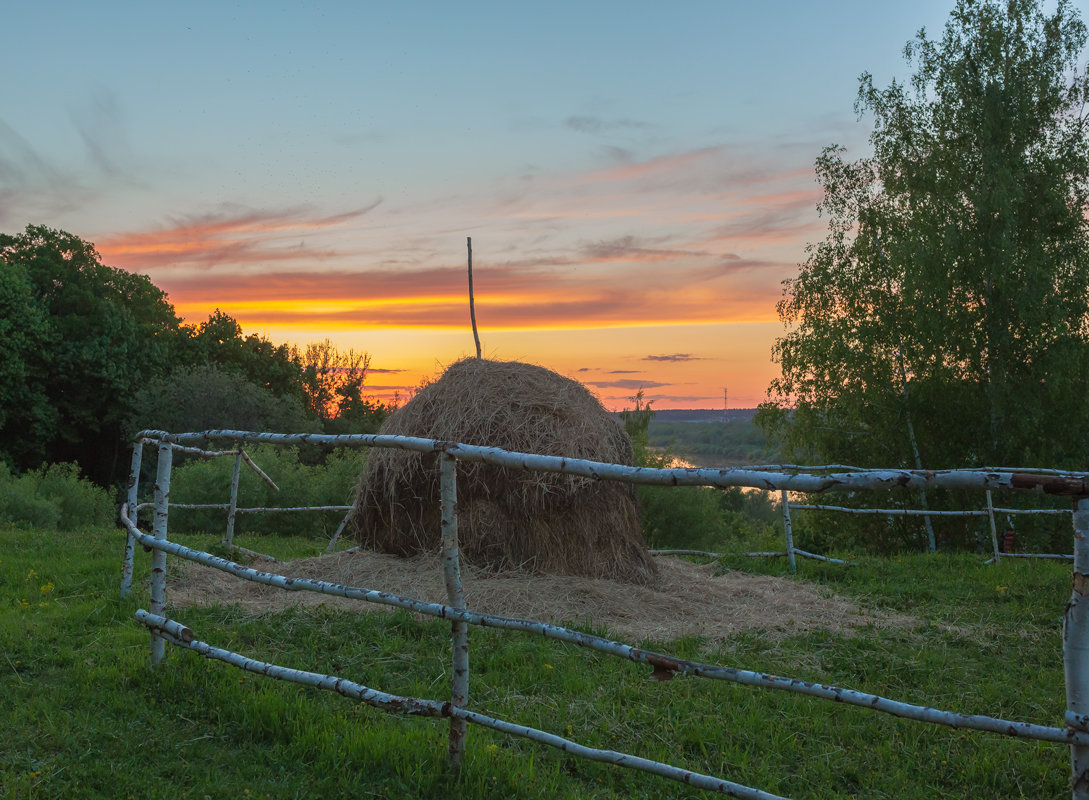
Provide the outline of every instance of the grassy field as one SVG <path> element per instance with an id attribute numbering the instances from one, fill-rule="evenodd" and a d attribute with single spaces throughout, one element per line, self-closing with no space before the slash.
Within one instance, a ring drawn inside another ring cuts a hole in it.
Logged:
<path id="1" fill-rule="evenodd" d="M 583 798 L 694 797 L 703 794 L 663 779 L 573 759 L 537 745 L 470 727 L 466 765 L 456 778 L 445 770 L 446 722 L 393 717 L 329 693 L 256 677 L 171 647 L 161 670 L 148 669 L 146 633 L 131 614 L 146 603 L 150 556 L 140 550 L 132 598 L 118 599 L 121 533 L 111 530 L 58 533 L 0 530 L 0 798 L 273 798 L 460 797 Z M 794 798 L 1055 798 L 1067 796 L 1068 748 L 925 725 L 799 696 L 689 678 L 660 683 L 649 680 L 649 669 L 536 638 L 471 628 L 471 708 L 597 745 L 662 760 Z M 816 632 L 749 633 L 718 642 L 647 643 L 678 655 L 837 684 L 911 702 L 1055 725 L 1061 724 L 1064 703 L 1060 624 L 1069 588 L 1069 565 L 1025 562 L 983 567 L 975 556 L 937 555 L 864 561 L 852 569 L 802 562 L 797 580 L 820 583 L 869 607 L 903 612 L 920 620 L 914 627 L 868 627 L 853 636 Z M 325 609 L 259 616 L 221 607 L 183 609 L 175 615 L 205 641 L 288 666 L 337 674 L 386 691 L 441 699 L 448 694 L 448 625 L 400 614 L 361 615 Z M 316 554 L 314 541 L 272 538 L 242 542 L 284 557 Z M 784 563 L 735 560 L 725 565 L 733 569 L 784 574 Z M 216 537 L 187 536 L 185 541 L 208 547 Z"/>

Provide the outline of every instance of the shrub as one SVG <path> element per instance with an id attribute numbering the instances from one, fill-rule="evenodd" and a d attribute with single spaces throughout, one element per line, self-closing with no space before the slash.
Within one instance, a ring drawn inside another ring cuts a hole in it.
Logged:
<path id="1" fill-rule="evenodd" d="M 0 465 L 0 524 L 23 528 L 36 528 L 48 530 L 67 530 L 108 525 L 114 518 L 115 509 L 109 493 L 80 476 L 78 468 L 75 464 L 54 464 L 16 476 L 5 466 Z"/>
<path id="2" fill-rule="evenodd" d="M 366 461 L 366 450 L 339 449 L 327 454 L 323 463 L 307 464 L 300 461 L 298 449 L 267 446 L 252 446 L 245 449 L 254 461 L 280 488 L 276 491 L 244 464 L 240 473 L 238 507 L 295 507 L 351 504 L 353 489 Z M 234 460 L 230 456 L 208 459 L 187 458 L 174 469 L 171 480 L 171 503 L 228 503 Z M 303 512 L 240 514 L 236 516 L 235 534 L 249 533 L 329 537 L 346 512 L 335 511 L 319 512 Z M 220 531 L 226 529 L 226 510 L 175 510 L 171 512 L 170 529 L 176 532 Z"/>

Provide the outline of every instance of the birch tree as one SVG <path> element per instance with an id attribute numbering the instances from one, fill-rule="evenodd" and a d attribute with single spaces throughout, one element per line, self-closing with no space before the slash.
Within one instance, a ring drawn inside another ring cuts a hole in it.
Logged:
<path id="1" fill-rule="evenodd" d="M 777 311 L 789 328 L 773 349 L 782 374 L 772 382 L 759 419 L 796 458 L 916 467 L 992 466 L 1021 462 L 1085 468 L 1089 463 L 1089 406 L 1083 396 L 1089 381 L 1089 237 L 1085 217 L 1089 196 L 1089 144 L 1085 129 L 1089 74 L 1077 64 L 1086 41 L 1086 27 L 1067 1 L 1047 15 L 1036 0 L 1010 0 L 1004 3 L 959 0 L 939 40 L 921 30 L 904 50 L 914 73 L 909 82 L 878 89 L 868 73 L 861 75 L 855 111 L 873 117 L 872 156 L 846 161 L 842 147 L 827 147 L 817 160 L 817 177 L 826 192 L 819 208 L 829 225 L 826 239 L 810 247 L 797 276 L 787 281 Z"/>

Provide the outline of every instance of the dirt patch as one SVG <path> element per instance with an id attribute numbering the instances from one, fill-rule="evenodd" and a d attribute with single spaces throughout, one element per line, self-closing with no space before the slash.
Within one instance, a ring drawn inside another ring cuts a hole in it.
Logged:
<path id="1" fill-rule="evenodd" d="M 783 635 L 816 629 L 847 633 L 866 625 L 909 627 L 917 622 L 912 618 L 863 609 L 850 601 L 811 584 L 781 578 L 733 572 L 715 576 L 715 565 L 698 565 L 668 557 L 658 558 L 659 578 L 652 588 L 596 578 L 487 572 L 470 568 L 462 570 L 467 606 L 475 611 L 562 624 L 605 626 L 610 634 L 629 642 L 674 640 L 688 635 L 718 640 L 743 631 L 762 631 Z M 274 565 L 254 564 L 258 569 L 390 592 L 431 602 L 446 602 L 440 562 L 436 555 L 401 557 L 356 550 Z M 307 592 L 288 592 L 246 581 L 221 571 L 173 559 L 178 575 L 168 583 L 168 602 L 175 607 L 214 603 L 237 605 L 251 612 L 272 613 L 293 606 L 329 606 L 366 612 L 389 611 L 390 607 Z"/>

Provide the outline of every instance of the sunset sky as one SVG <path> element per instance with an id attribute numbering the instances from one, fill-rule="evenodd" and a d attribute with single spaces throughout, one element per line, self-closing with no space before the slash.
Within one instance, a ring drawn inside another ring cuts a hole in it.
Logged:
<path id="1" fill-rule="evenodd" d="M 466 236 L 472 236 L 478 320 L 486 357 L 536 362 L 583 381 L 610 407 L 621 408 L 640 386 L 657 408 L 722 407 L 724 386 L 732 408 L 756 406 L 776 371 L 769 348 L 784 329 L 774 310 L 784 281 L 823 233 L 812 163 L 824 145 L 841 143 L 853 158 L 865 155 L 870 125 L 852 112 L 859 73 L 871 71 L 879 87 L 908 76 L 901 49 L 921 26 L 938 36 L 953 2 L 815 2 L 285 3 L 55 3 L 46 1 L 5 7 L 0 62 L 0 231 L 15 233 L 32 223 L 61 228 L 96 243 L 105 263 L 150 275 L 186 321 L 199 324 L 217 307 L 237 318 L 246 332 L 301 345 L 326 338 L 372 355 L 371 391 L 380 397 L 402 394 L 474 348 L 467 303 Z"/>

